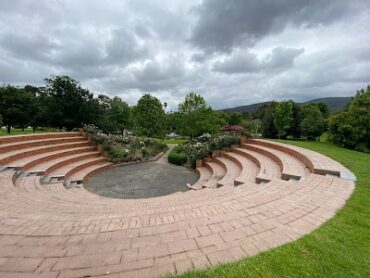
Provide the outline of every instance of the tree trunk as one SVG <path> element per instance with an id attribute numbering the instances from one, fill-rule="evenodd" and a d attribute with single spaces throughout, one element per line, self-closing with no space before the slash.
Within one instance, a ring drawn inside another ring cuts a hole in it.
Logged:
<path id="1" fill-rule="evenodd" d="M 7 127 L 7 133 L 10 134 L 11 128 L 11 126 L 9 124 Z"/>

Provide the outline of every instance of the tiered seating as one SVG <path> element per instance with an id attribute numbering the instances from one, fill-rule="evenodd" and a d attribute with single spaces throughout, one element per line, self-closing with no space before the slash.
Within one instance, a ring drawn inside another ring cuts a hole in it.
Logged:
<path id="1" fill-rule="evenodd" d="M 9 136 L 0 138 L 0 164 L 2 169 L 12 168 L 17 169 L 17 176 L 22 177 L 31 174 L 42 175 L 43 182 L 62 181 L 72 175 L 79 179 L 75 181 L 81 182 L 85 176 L 91 175 L 93 173 L 98 172 L 99 168 L 105 169 L 111 166 L 111 163 L 107 163 L 107 159 L 79 132 L 68 132 L 63 133 L 51 133 L 17 136 Z"/>
<path id="2" fill-rule="evenodd" d="M 354 189 L 354 181 L 342 178 L 340 173 L 348 170 L 331 159 L 307 150 L 279 144 L 275 147 L 258 141 L 249 141 L 245 144 L 256 148 L 236 147 L 222 153 L 220 157 L 207 158 L 198 170 L 200 178 L 193 186 L 195 190 L 153 198 L 128 200 L 104 198 L 80 188 L 67 189 L 62 182 L 41 183 L 42 176 L 31 174 L 37 172 L 45 174 L 62 173 L 67 183 L 80 182 L 97 172 L 112 166 L 105 161 L 94 164 L 101 158 L 86 140 L 78 134 L 74 134 L 75 139 L 80 138 L 81 142 L 62 143 L 54 140 L 52 145 L 37 145 L 29 144 L 37 137 L 0 137 L 0 144 L 23 143 L 24 148 L 18 151 L 11 147 L 2 149 L 10 151 L 0 153 L 3 160 L 0 176 L 0 277 L 91 277 L 96 276 L 117 277 L 157 277 L 171 273 L 181 273 L 193 268 L 200 268 L 240 259 L 294 240 L 314 230 L 332 216 L 343 205 Z M 283 173 L 292 173 L 287 167 L 298 167 L 300 179 L 294 182 L 286 180 Z M 67 138 L 69 133 L 57 134 L 41 134 L 40 140 Z M 274 160 L 274 155 L 281 160 L 281 164 Z M 28 155 L 21 156 L 21 150 Z M 77 143 L 86 145 L 72 146 Z M 64 145 L 60 150 L 57 145 Z M 340 175 L 331 175 L 336 172 Z"/>

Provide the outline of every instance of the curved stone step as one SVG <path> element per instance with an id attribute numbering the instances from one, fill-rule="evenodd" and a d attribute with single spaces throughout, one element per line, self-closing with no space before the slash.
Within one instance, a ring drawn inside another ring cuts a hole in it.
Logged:
<path id="1" fill-rule="evenodd" d="M 225 170 L 222 166 L 215 162 L 205 162 L 205 165 L 211 169 L 212 175 L 210 179 L 204 184 L 204 187 L 213 188 L 217 188 L 218 186 L 218 181 L 222 179 L 225 174 Z"/>
<path id="2" fill-rule="evenodd" d="M 227 158 L 232 159 L 233 159 L 237 164 L 238 162 L 241 169 L 240 175 L 235 178 L 235 183 L 236 185 L 243 184 L 247 182 L 255 182 L 256 178 L 258 174 L 259 170 L 258 166 L 251 160 L 244 156 L 235 152 L 228 152 L 224 154 Z"/>
<path id="3" fill-rule="evenodd" d="M 254 139 L 252 140 L 248 140 L 248 143 L 253 144 L 265 146 L 279 150 L 288 153 L 296 158 L 306 165 L 310 172 L 322 175 L 331 174 L 340 177 L 344 177 L 349 176 L 351 180 L 355 179 L 348 169 L 336 161 L 326 156 L 316 152 L 303 148 L 296 146 L 288 145 L 281 143 L 258 139 Z"/>
<path id="4" fill-rule="evenodd" d="M 217 157 L 213 159 L 222 166 L 225 170 L 225 174 L 222 179 L 219 180 L 218 183 L 219 186 L 234 186 L 235 184 L 235 178 L 239 176 L 241 172 L 241 168 L 238 164 L 231 160 L 225 157 Z"/>
<path id="5" fill-rule="evenodd" d="M 78 170 L 67 176 L 68 177 L 67 184 L 64 184 L 68 187 L 72 185 L 70 184 L 80 184 L 82 183 L 94 175 L 100 172 L 108 169 L 114 166 L 113 165 L 113 164 L 109 162 L 99 162 L 101 163 L 90 165 L 88 166 Z"/>
<path id="6" fill-rule="evenodd" d="M 39 164 L 58 158 L 67 156 L 81 153 L 94 151 L 97 148 L 94 146 L 88 146 L 86 147 L 70 148 L 68 149 L 58 150 L 44 153 L 36 154 L 35 155 L 19 159 L 11 162 L 7 164 L 7 167 L 19 169 L 21 168 L 24 172 Z"/>
<path id="7" fill-rule="evenodd" d="M 34 147 L 45 146 L 60 144 L 68 143 L 77 142 L 87 141 L 87 139 L 81 136 L 72 136 L 74 137 L 56 138 L 52 138 L 40 140 L 36 140 L 13 143 L 4 144 L 0 145 L 0 153 L 4 153 L 16 150 L 25 149 Z"/>
<path id="8" fill-rule="evenodd" d="M 67 165 L 90 158 L 95 158 L 101 156 L 101 153 L 97 151 L 92 151 L 88 152 L 84 152 L 56 158 L 36 165 L 28 170 L 28 172 L 36 172 L 41 173 L 44 175 L 48 175 L 59 168 L 61 168 Z"/>
<path id="9" fill-rule="evenodd" d="M 307 175 L 309 172 L 305 165 L 299 160 L 293 156 L 283 151 L 268 147 L 264 146 L 251 145 L 245 144 L 243 147 L 263 154 L 268 156 L 277 162 L 281 168 L 281 174 L 282 172 L 281 179 L 288 180 L 293 179 L 298 180 Z"/>
<path id="10" fill-rule="evenodd" d="M 22 150 L 15 150 L 10 152 L 4 153 L 0 153 L 0 165 L 6 166 L 11 162 L 21 159 L 25 158 L 30 157 L 37 154 L 46 153 L 54 151 L 59 150 L 74 148 L 91 146 L 90 142 L 84 141 L 80 141 L 82 142 L 76 142 L 60 144 L 52 145 L 48 146 L 34 147 Z"/>
<path id="11" fill-rule="evenodd" d="M 261 154 L 250 149 L 242 148 L 233 148 L 232 151 L 239 154 L 244 156 L 251 161 L 255 162 L 253 163 L 259 168 L 258 172 L 256 176 L 256 182 L 259 183 L 264 183 L 269 182 L 274 179 L 280 179 L 281 175 L 281 173 L 280 166 L 273 160 L 269 157 Z"/>
<path id="12" fill-rule="evenodd" d="M 39 140 L 55 138 L 79 137 L 81 134 L 80 132 L 57 132 L 53 133 L 40 133 L 21 135 L 17 135 L 1 136 L 0 139 L 0 145 L 5 144 L 22 142 L 26 141 Z"/>
<path id="13" fill-rule="evenodd" d="M 94 158 L 89 158 L 77 161 L 74 162 L 63 166 L 52 171 L 46 176 L 44 176 L 43 181 L 45 182 L 60 181 L 65 179 L 72 175 L 76 172 L 81 170 L 92 165 L 95 165 L 107 161 L 106 157 L 92 157 Z"/>
<path id="14" fill-rule="evenodd" d="M 197 167 L 196 170 L 199 176 L 199 179 L 192 185 L 186 185 L 190 188 L 188 189 L 198 190 L 202 189 L 205 183 L 212 177 L 212 173 L 210 169 L 207 167 Z"/>

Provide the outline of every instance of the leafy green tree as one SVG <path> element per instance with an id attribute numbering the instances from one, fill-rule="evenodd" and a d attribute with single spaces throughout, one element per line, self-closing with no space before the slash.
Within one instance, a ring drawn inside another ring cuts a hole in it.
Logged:
<path id="1" fill-rule="evenodd" d="M 324 118 L 325 119 L 327 119 L 330 115 L 330 109 L 328 105 L 324 103 L 321 102 L 316 104 L 318 107 Z"/>
<path id="2" fill-rule="evenodd" d="M 234 113 L 230 113 L 228 123 L 230 125 L 238 125 L 242 122 L 243 118 L 243 114 L 239 112 L 232 112 Z"/>
<path id="3" fill-rule="evenodd" d="M 50 122 L 53 127 L 63 128 L 64 127 L 70 130 L 74 128 L 79 127 L 84 123 L 88 124 L 96 122 L 96 112 L 97 106 L 95 105 L 93 95 L 86 89 L 82 88 L 80 84 L 75 80 L 67 76 L 53 76 L 45 79 L 46 85 L 46 91 L 51 98 L 50 104 Z"/>
<path id="4" fill-rule="evenodd" d="M 298 104 L 293 101 L 289 101 L 292 103 L 292 117 L 293 117 L 290 128 L 287 130 L 287 134 L 293 137 L 294 138 L 300 138 L 301 136 L 301 129 L 300 124 L 302 119 L 301 112 L 301 108 Z"/>
<path id="5" fill-rule="evenodd" d="M 370 152 L 370 108 L 370 86 L 368 86 L 366 90 L 364 89 L 359 90 L 351 102 L 347 111 L 336 114 L 329 118 L 329 137 L 331 141 L 338 145 L 352 149 L 366 152 Z"/>
<path id="6" fill-rule="evenodd" d="M 213 134 L 218 132 L 222 124 L 224 124 L 223 116 L 213 111 L 207 104 L 203 97 L 193 92 L 188 94 L 185 98 L 184 102 L 180 103 L 178 108 L 179 112 L 179 116 L 178 129 L 182 135 L 187 135 L 192 137 L 201 135 L 205 133 L 209 133 Z"/>
<path id="7" fill-rule="evenodd" d="M 265 115 L 265 114 L 270 107 L 272 102 L 268 102 L 264 103 L 259 107 L 258 108 L 253 114 L 252 112 L 253 119 L 263 119 Z"/>
<path id="8" fill-rule="evenodd" d="M 300 124 L 300 127 L 303 135 L 310 139 L 313 139 L 321 135 L 325 130 L 325 122 L 324 117 L 321 111 L 320 110 L 318 105 L 314 104 L 309 104 L 302 107 L 302 120 Z"/>
<path id="9" fill-rule="evenodd" d="M 110 109 L 108 112 L 108 118 L 110 122 L 111 122 L 115 129 L 117 129 L 122 133 L 120 134 L 124 134 L 125 129 L 127 129 L 131 127 L 131 109 L 127 103 L 120 98 L 116 97 L 111 101 L 110 105 Z"/>
<path id="10" fill-rule="evenodd" d="M 137 104 L 133 109 L 134 115 L 134 129 L 136 134 L 150 137 L 155 136 L 163 137 L 166 130 L 166 115 L 162 104 L 156 97 L 146 94 L 140 98 Z"/>
<path id="11" fill-rule="evenodd" d="M 284 137 L 287 135 L 287 131 L 292 127 L 293 119 L 293 105 L 291 101 L 282 101 L 284 102 L 279 102 L 276 107 L 273 115 L 274 119 L 274 123 L 278 132 L 279 138 Z"/>
<path id="12" fill-rule="evenodd" d="M 262 129 L 261 127 L 262 132 L 262 136 L 266 138 L 277 138 L 278 134 L 278 132 L 274 123 L 274 114 L 277 104 L 278 103 L 274 102 L 273 103 L 272 102 L 266 111 L 265 110 L 264 116 L 262 120 Z"/>
<path id="13" fill-rule="evenodd" d="M 23 129 L 30 123 L 31 113 L 31 108 L 33 100 L 33 96 L 22 89 L 9 85 L 0 87 L 0 110 L 3 118 L 3 122 L 7 127 L 7 132 L 10 133 L 12 126 L 18 126 Z"/>

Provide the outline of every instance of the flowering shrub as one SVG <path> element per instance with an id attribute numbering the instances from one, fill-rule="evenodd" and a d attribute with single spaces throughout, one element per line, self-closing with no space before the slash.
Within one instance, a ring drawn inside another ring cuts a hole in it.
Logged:
<path id="1" fill-rule="evenodd" d="M 208 134 L 206 134 L 201 136 L 190 141 L 183 146 L 181 151 L 177 150 L 177 155 L 181 152 L 188 157 L 191 164 L 193 168 L 195 164 L 195 159 L 202 159 L 208 155 L 210 155 L 213 151 L 222 149 L 223 148 L 228 147 L 234 144 L 239 144 L 240 136 L 225 136 L 225 135 L 213 137 Z"/>
<path id="2" fill-rule="evenodd" d="M 143 138 L 132 136 L 113 135 L 109 135 L 99 131 L 97 127 L 93 125 L 84 125 L 83 130 L 90 135 L 93 142 L 102 146 L 104 151 L 107 155 L 110 161 L 115 163 L 126 162 L 133 160 L 141 160 L 146 159 L 159 153 L 164 151 L 167 147 L 167 145 L 161 143 L 151 139 L 147 138 Z"/>

